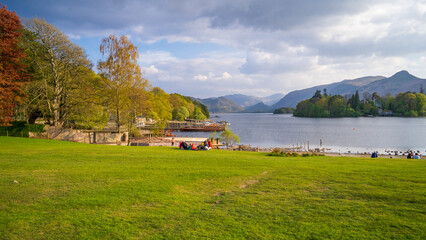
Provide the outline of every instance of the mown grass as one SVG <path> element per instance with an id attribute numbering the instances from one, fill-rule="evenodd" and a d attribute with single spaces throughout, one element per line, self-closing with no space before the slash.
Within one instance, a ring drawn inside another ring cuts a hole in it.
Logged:
<path id="1" fill-rule="evenodd" d="M 219 151 L 184 151 L 166 147 L 132 147 L 91 145 L 49 140 L 0 137 L 0 239 L 426 239 L 426 160 L 402 159 L 372 159 L 325 157 L 272 157 L 262 153 Z"/>

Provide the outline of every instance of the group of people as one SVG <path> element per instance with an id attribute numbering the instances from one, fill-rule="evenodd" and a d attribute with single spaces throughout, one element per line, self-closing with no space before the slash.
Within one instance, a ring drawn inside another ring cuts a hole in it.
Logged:
<path id="1" fill-rule="evenodd" d="M 413 151 L 409 151 L 407 155 L 407 159 L 420 159 L 420 155 L 417 151 L 415 154 Z M 372 153 L 371 158 L 377 158 L 378 156 L 378 152 L 376 151 Z"/>
<path id="2" fill-rule="evenodd" d="M 208 139 L 201 143 L 200 145 L 196 146 L 192 143 L 193 144 L 189 144 L 183 141 L 184 142 L 180 142 L 179 147 L 180 149 L 185 150 L 211 150 L 212 148 L 212 143 L 210 139 Z"/>
<path id="3" fill-rule="evenodd" d="M 414 155 L 413 151 L 409 151 L 407 155 L 407 159 L 420 159 L 420 156 L 418 152 L 417 151 Z"/>

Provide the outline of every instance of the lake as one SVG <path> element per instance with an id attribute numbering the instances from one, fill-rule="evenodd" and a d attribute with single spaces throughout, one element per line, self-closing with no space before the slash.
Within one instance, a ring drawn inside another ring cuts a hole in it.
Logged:
<path id="1" fill-rule="evenodd" d="M 230 129 L 238 135 L 240 139 L 240 144 L 263 147 L 279 147 L 303 145 L 307 146 L 308 140 L 310 148 L 320 148 L 320 142 L 322 142 L 322 148 L 329 148 L 331 152 L 336 152 L 345 153 L 349 151 L 353 153 L 358 153 L 377 151 L 384 153 L 388 150 L 408 151 L 409 149 L 421 151 L 422 156 L 426 154 L 426 118 L 373 117 L 320 119 L 316 118 L 298 118 L 294 117 L 290 114 L 285 114 L 234 113 L 232 114 L 212 114 L 212 119 L 220 121 L 226 121 L 230 123 Z M 181 136 L 191 136 L 208 137 L 212 133 L 190 133 L 182 132 L 177 134 Z"/>

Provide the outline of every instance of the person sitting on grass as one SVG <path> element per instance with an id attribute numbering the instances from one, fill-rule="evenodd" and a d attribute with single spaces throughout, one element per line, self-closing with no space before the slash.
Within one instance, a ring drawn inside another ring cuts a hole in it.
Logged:
<path id="1" fill-rule="evenodd" d="M 378 156 L 377 152 L 376 151 L 372 153 L 371 158 L 377 158 Z"/>
<path id="2" fill-rule="evenodd" d="M 416 159 L 420 159 L 420 155 L 417 153 L 416 152 L 413 158 Z"/>
<path id="3" fill-rule="evenodd" d="M 212 148 L 212 143 L 210 138 L 208 141 L 208 145 L 207 150 L 211 150 Z"/>

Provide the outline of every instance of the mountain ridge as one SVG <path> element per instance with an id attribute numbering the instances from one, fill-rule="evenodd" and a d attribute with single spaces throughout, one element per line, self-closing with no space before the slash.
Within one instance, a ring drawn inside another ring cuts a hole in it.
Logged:
<path id="1" fill-rule="evenodd" d="M 278 109 L 284 107 L 291 107 L 295 108 L 299 102 L 312 97 L 317 90 L 327 90 L 327 94 L 347 96 L 354 94 L 358 90 L 361 96 L 366 92 L 373 94 L 375 91 L 380 97 L 389 94 L 395 95 L 409 91 L 417 92 L 422 84 L 426 88 L 426 79 L 419 78 L 411 74 L 405 70 L 401 70 L 390 77 L 378 76 L 369 76 L 352 79 L 346 79 L 341 81 L 293 91 L 287 94 L 276 94 L 266 97 L 257 97 L 240 94 L 233 94 L 214 98 L 200 99 L 196 99 L 208 107 L 210 112 L 221 112 L 225 113 L 238 112 L 273 112 L 274 109 Z M 275 101 L 277 101 L 273 104 L 267 104 Z M 275 100 L 281 96 L 280 100 Z M 267 100 L 269 97 L 269 103 Z"/>
<path id="2" fill-rule="evenodd" d="M 339 82 L 328 84 L 320 85 L 304 89 L 293 91 L 284 96 L 282 99 L 272 106 L 272 108 L 277 109 L 283 107 L 295 107 L 301 101 L 312 97 L 316 90 L 321 90 L 326 89 L 328 94 L 337 95 L 352 95 L 358 90 L 361 95 L 365 92 L 371 93 L 377 92 L 378 95 L 383 96 L 389 94 L 395 95 L 408 91 L 415 92 L 419 90 L 421 85 L 426 85 L 426 79 L 419 78 L 412 75 L 406 70 L 402 70 L 387 78 L 382 76 L 370 76 L 358 78 L 350 80 L 344 80 Z"/>

